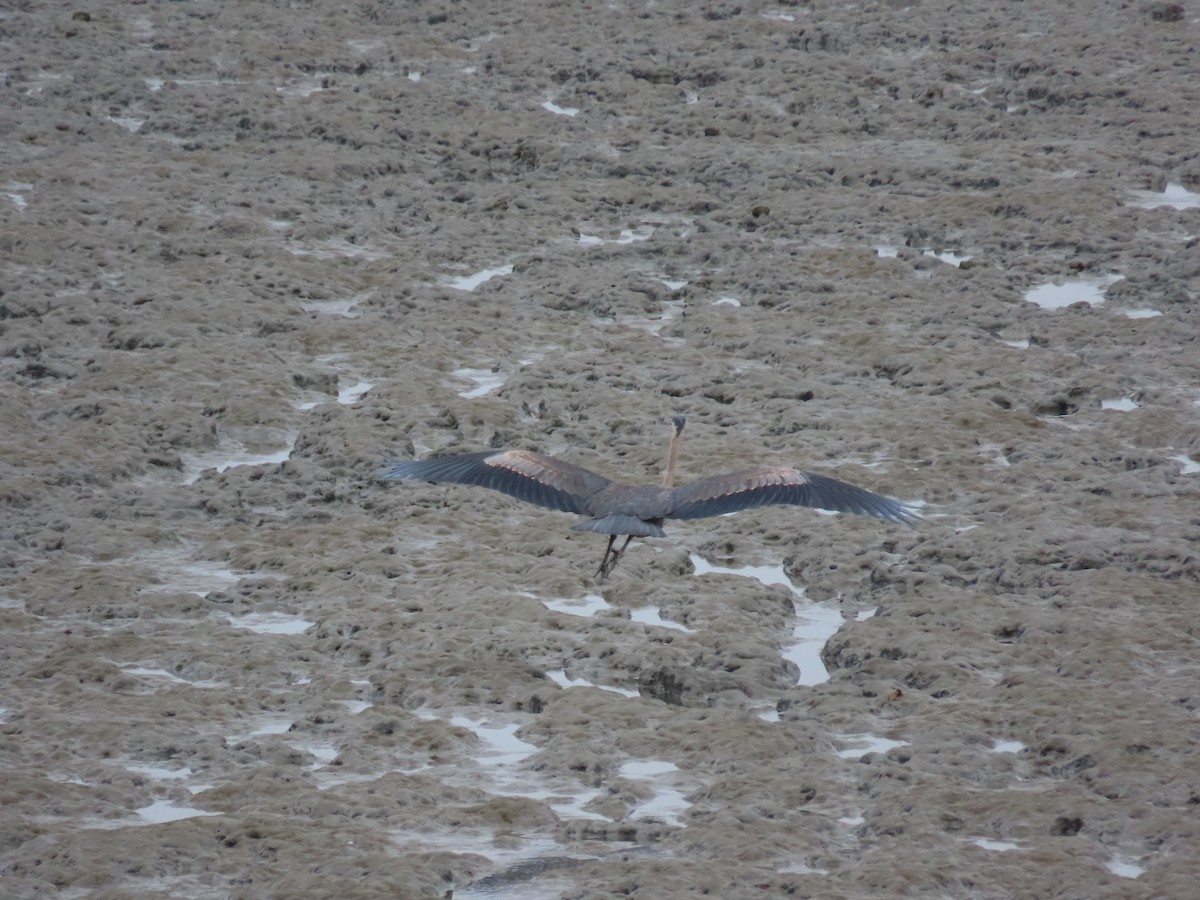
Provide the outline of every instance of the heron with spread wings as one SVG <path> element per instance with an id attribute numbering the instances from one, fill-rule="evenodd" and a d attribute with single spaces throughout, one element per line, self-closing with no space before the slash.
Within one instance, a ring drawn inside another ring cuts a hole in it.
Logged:
<path id="1" fill-rule="evenodd" d="M 918 515 L 915 507 L 832 478 L 783 466 L 754 468 L 702 478 L 676 487 L 674 482 L 685 417 L 675 415 L 666 469 L 660 486 L 623 484 L 555 457 L 524 450 L 493 450 L 422 460 L 390 460 L 380 474 L 383 479 L 407 479 L 483 486 L 540 506 L 584 516 L 572 529 L 609 535 L 606 552 L 596 575 L 602 582 L 613 569 L 633 537 L 665 537 L 664 520 L 716 516 L 764 505 L 795 505 L 867 515 L 910 525 Z M 613 550 L 617 536 L 627 536 L 619 550 Z"/>

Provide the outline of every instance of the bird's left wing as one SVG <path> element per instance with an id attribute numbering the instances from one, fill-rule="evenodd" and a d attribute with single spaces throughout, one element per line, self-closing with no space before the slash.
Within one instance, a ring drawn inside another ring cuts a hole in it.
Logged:
<path id="1" fill-rule="evenodd" d="M 561 511 L 586 514 L 586 500 L 611 483 L 609 479 L 583 468 L 550 456 L 523 450 L 488 451 L 422 460 L 387 462 L 379 477 L 387 479 L 408 479 L 476 485 L 499 491 L 526 502 Z"/>
<path id="2" fill-rule="evenodd" d="M 917 514 L 914 508 L 900 501 L 882 496 L 839 480 L 786 467 L 764 467 L 708 477 L 675 488 L 672 493 L 674 504 L 668 518 L 685 519 L 720 515 L 763 505 L 797 505 L 874 516 L 911 525 Z"/>

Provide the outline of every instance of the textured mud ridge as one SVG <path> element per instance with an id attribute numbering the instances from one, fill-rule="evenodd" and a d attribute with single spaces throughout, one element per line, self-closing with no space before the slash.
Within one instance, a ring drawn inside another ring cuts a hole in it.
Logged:
<path id="1" fill-rule="evenodd" d="M 1195 158 L 1196 16 L 1174 3 L 762 5 L 146 3 L 34 3 L 3 11 L 0 210 L 0 893 L 7 897 L 521 896 L 1189 896 L 1197 878 L 1200 436 L 1200 169 Z M 572 518 L 470 488 L 377 482 L 381 459 L 510 446 L 557 454 L 615 478 L 656 480 L 672 414 L 688 415 L 682 479 L 758 464 L 792 464 L 926 504 L 918 528 L 786 508 L 671 525 L 666 540 L 635 542 L 604 586 L 590 581 L 605 539 L 569 531 Z"/>

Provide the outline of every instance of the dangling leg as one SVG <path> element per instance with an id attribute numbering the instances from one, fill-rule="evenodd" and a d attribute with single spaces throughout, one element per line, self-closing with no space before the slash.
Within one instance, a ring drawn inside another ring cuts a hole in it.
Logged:
<path id="1" fill-rule="evenodd" d="M 609 556 L 613 549 L 613 545 L 617 535 L 610 535 L 607 547 L 601 564 L 594 576 L 600 581 L 603 582 L 606 576 L 611 569 L 608 563 Z"/>
<path id="2" fill-rule="evenodd" d="M 619 551 L 613 551 L 613 545 L 617 535 L 610 535 L 609 543 L 605 553 L 605 557 L 597 574 L 601 583 L 605 579 L 610 572 L 614 569 L 623 553 L 632 539 L 632 535 L 627 535 L 625 541 Z"/>
<path id="3" fill-rule="evenodd" d="M 622 556 L 631 540 L 633 535 L 628 535 L 619 552 L 614 553 L 609 568 L 610 573 L 617 564 L 621 556 Z"/>

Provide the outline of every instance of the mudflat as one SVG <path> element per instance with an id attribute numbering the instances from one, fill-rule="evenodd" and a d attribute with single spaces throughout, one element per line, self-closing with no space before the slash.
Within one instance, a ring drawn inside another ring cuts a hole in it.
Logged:
<path id="1" fill-rule="evenodd" d="M 494 3 L 15 3 L 0 13 L 0 706 L 0 895 L 78 897 L 1183 897 L 1200 879 L 1200 613 L 1200 177 L 1195 9 L 1174 3 Z M 785 506 L 667 525 L 667 538 L 635 541 L 607 582 L 592 580 L 606 539 L 568 530 L 575 519 L 478 488 L 378 480 L 382 461 L 500 447 L 543 451 L 621 480 L 657 482 L 674 413 L 689 417 L 679 468 L 683 480 L 760 464 L 796 466 L 924 505 L 917 527 Z"/>

